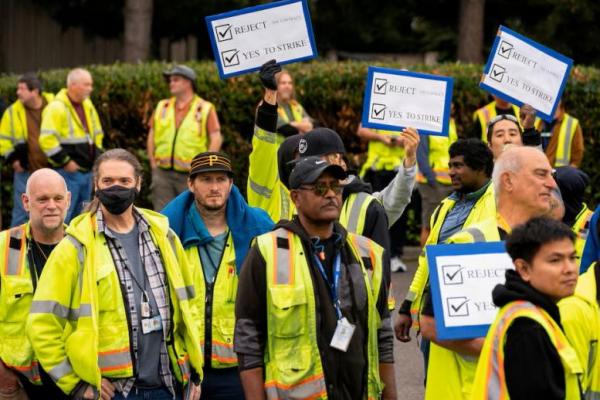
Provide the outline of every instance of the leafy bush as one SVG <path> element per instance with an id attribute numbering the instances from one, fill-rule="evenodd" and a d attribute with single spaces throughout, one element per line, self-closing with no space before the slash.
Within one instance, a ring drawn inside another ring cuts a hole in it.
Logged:
<path id="1" fill-rule="evenodd" d="M 99 112 L 106 135 L 105 148 L 123 147 L 132 151 L 148 166 L 145 145 L 148 121 L 157 102 L 170 94 L 161 72 L 169 66 L 159 62 L 136 64 L 122 64 L 90 66 L 94 81 L 93 101 Z M 286 66 L 295 77 L 298 97 L 309 113 L 322 124 L 332 128 L 341 134 L 350 153 L 362 153 L 366 148 L 356 138 L 355 133 L 361 114 L 366 72 L 369 64 L 365 62 L 311 62 Z M 198 74 L 198 93 L 216 105 L 225 140 L 224 149 L 233 159 L 237 185 L 245 192 L 248 166 L 248 155 L 251 149 L 249 140 L 252 134 L 255 108 L 262 95 L 262 88 L 256 75 L 239 76 L 224 81 L 220 80 L 213 62 L 206 61 L 188 63 Z M 586 151 L 583 168 L 592 178 L 591 188 L 600 185 L 600 166 L 594 163 L 594 154 L 600 154 L 600 73 L 598 69 L 587 67 L 576 67 L 571 75 L 568 87 L 567 110 L 580 120 L 585 135 Z M 473 111 L 488 101 L 488 95 L 478 87 L 482 66 L 451 63 L 428 67 L 422 65 L 410 69 L 454 77 L 454 94 L 455 116 L 461 133 L 466 132 L 470 125 Z M 41 71 L 40 75 L 46 83 L 46 90 L 56 92 L 63 87 L 68 70 Z M 0 96 L 9 103 L 14 101 L 17 76 L 0 76 Z M 11 172 L 5 167 L 3 179 L 3 221 L 8 221 L 10 213 L 10 190 Z M 379 62 L 375 65 L 393 68 L 403 68 L 399 63 Z M 143 188 L 142 205 L 149 206 L 147 183 Z M 590 188 L 589 198 L 594 204 L 600 197 L 600 193 L 592 193 Z M 147 170 L 146 176 L 148 184 L 150 175 Z"/>

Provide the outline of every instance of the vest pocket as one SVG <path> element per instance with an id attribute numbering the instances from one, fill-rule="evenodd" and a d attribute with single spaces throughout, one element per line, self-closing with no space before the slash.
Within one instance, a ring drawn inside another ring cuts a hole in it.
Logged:
<path id="1" fill-rule="evenodd" d="M 29 311 L 29 306 L 33 293 L 33 288 L 31 279 L 23 277 L 12 277 L 2 282 L 3 286 L 0 292 L 0 321 L 7 322 L 24 322 L 27 318 Z M 23 305 L 28 304 L 27 307 Z"/>
<path id="2" fill-rule="evenodd" d="M 275 337 L 284 338 L 294 338 L 305 334 L 307 319 L 307 298 L 304 286 L 286 287 L 276 287 L 269 287 L 270 299 L 273 305 L 269 319 L 270 323 L 269 330 Z"/>
<path id="3" fill-rule="evenodd" d="M 235 326 L 235 318 L 220 318 L 217 322 L 217 326 L 218 330 L 225 342 L 229 344 L 233 343 L 233 339 Z"/>
<path id="4" fill-rule="evenodd" d="M 311 346 L 298 348 L 293 354 L 287 351 L 282 351 L 275 353 L 274 361 L 277 371 L 277 381 L 284 384 L 297 384 L 308 377 L 312 369 L 312 355 Z"/>

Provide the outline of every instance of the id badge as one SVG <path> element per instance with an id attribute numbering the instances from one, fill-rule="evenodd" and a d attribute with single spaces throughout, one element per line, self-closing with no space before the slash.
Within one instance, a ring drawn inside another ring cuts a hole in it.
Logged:
<path id="1" fill-rule="evenodd" d="M 330 346 L 346 353 L 356 327 L 352 324 L 344 317 L 338 321 L 333 337 L 331 341 Z"/>
<path id="2" fill-rule="evenodd" d="M 155 317 L 149 318 L 145 318 L 141 320 L 142 329 L 142 333 L 145 334 L 161 330 L 162 328 L 161 316 L 156 316 Z"/>
<path id="3" fill-rule="evenodd" d="M 148 318 L 151 316 L 150 305 L 148 302 L 141 302 L 140 305 L 140 313 L 142 318 Z"/>

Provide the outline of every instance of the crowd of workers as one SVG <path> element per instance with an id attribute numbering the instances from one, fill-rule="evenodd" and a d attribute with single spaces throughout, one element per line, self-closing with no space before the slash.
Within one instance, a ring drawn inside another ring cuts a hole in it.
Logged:
<path id="1" fill-rule="evenodd" d="M 599 211 L 593 213 L 582 200 L 590 178 L 579 168 L 584 154 L 581 124 L 560 105 L 551 124 L 540 121 L 530 106 L 517 107 L 498 99 L 474 112 L 473 124 L 460 139 L 452 118 L 448 137 L 422 136 L 413 127 L 397 132 L 358 127 L 357 136 L 368 142 L 368 155 L 358 175 L 353 171 L 340 136 L 311 117 L 295 97 L 292 76 L 271 60 L 258 73 L 265 92 L 256 110 L 246 200 L 236 185 L 231 159 L 220 150 L 223 142 L 216 107 L 197 94 L 195 71 L 179 64 L 165 73 L 172 97 L 159 102 L 150 121 L 147 148 L 152 173 L 151 194 L 154 211 L 135 206 L 142 184 L 142 167 L 134 155 L 123 149 L 104 149 L 102 125 L 90 97 L 93 88 L 92 75 L 80 67 L 69 72 L 65 88 L 55 95 L 44 92 L 40 78 L 30 73 L 19 78 L 17 100 L 4 112 L 0 124 L 0 155 L 14 169 L 12 227 L 0 233 L 0 399 L 401 399 L 395 381 L 394 338 L 407 343 L 414 328 L 424 356 L 425 399 L 600 399 L 600 322 Z M 391 272 L 406 270 L 402 257 L 402 237 L 406 232 L 406 210 L 416 190 L 422 201 L 421 245 L 504 241 L 515 268 L 491 294 L 499 313 L 484 339 L 438 340 L 425 246 L 409 290 L 397 307 L 391 288 Z"/>

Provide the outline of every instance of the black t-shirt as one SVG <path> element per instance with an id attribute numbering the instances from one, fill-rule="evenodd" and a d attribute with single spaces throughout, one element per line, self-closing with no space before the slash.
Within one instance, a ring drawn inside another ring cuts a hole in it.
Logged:
<path id="1" fill-rule="evenodd" d="M 45 264 L 50 254 L 56 246 L 58 244 L 43 244 L 31 239 L 30 246 L 30 250 L 33 257 L 33 261 L 37 278 L 41 275 Z"/>

